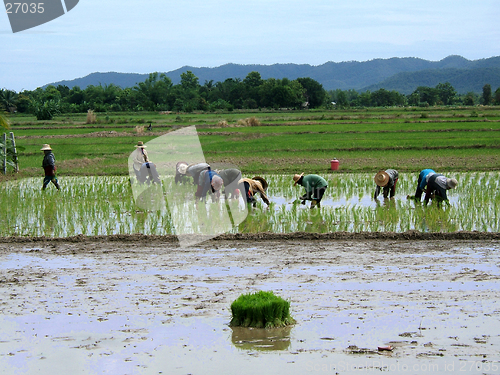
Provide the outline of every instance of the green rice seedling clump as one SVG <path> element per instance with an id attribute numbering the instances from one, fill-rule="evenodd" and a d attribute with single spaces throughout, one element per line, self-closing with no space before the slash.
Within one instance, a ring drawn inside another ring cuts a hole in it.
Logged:
<path id="1" fill-rule="evenodd" d="M 236 326 L 262 328 L 268 328 L 283 327 L 289 325 L 294 324 L 295 320 L 290 315 L 290 303 L 278 296 L 275 296 L 272 291 L 260 291 L 255 293 L 243 294 L 231 304 L 232 318 L 229 326 Z"/>

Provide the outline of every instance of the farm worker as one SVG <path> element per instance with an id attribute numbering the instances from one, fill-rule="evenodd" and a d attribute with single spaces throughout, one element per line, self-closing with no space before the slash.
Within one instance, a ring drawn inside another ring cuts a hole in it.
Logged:
<path id="1" fill-rule="evenodd" d="M 324 178 L 320 176 L 315 174 L 311 174 L 304 176 L 304 173 L 296 174 L 293 176 L 294 186 L 298 184 L 304 187 L 307 193 L 299 198 L 304 205 L 306 200 L 311 200 L 311 209 L 317 206 L 320 209 L 320 202 L 328 186 L 327 182 Z"/>
<path id="2" fill-rule="evenodd" d="M 427 205 L 430 199 L 437 199 L 438 204 L 442 201 L 448 202 L 447 194 L 446 191 L 450 189 L 455 189 L 458 184 L 457 180 L 453 178 L 448 178 L 443 175 L 438 173 L 433 173 L 429 178 L 427 182 L 427 186 L 426 193 L 424 201 Z"/>
<path id="3" fill-rule="evenodd" d="M 176 164 L 176 168 L 175 181 L 176 185 L 178 183 L 182 183 L 183 181 L 184 176 L 186 176 L 187 172 L 188 163 L 181 161 Z"/>
<path id="4" fill-rule="evenodd" d="M 249 178 L 243 178 L 238 181 L 238 184 L 243 184 L 245 192 L 246 202 L 253 205 L 254 208 L 256 204 L 255 194 L 259 193 L 263 201 L 269 206 L 270 202 L 266 194 L 266 192 L 268 185 L 267 181 L 263 178 L 259 176 L 256 176 L 251 179 Z"/>
<path id="5" fill-rule="evenodd" d="M 138 141 L 137 145 L 136 146 L 135 145 L 136 149 L 134 152 L 133 159 L 133 167 L 136 172 L 140 170 L 142 164 L 148 161 L 148 155 L 146 150 L 144 149 L 147 147 L 142 141 Z"/>
<path id="6" fill-rule="evenodd" d="M 416 192 L 414 196 L 407 196 L 408 199 L 414 199 L 420 202 L 423 191 L 424 192 L 426 192 L 426 187 L 429 179 L 432 175 L 436 173 L 434 170 L 430 169 L 425 169 L 420 172 L 418 179 Z"/>
<path id="7" fill-rule="evenodd" d="M 137 177 L 140 183 L 144 183 L 145 182 L 149 184 L 152 182 L 152 183 L 156 183 L 160 184 L 161 182 L 155 164 L 149 161 L 147 157 L 147 161 L 141 165 L 139 172 L 137 175 Z"/>
<path id="8" fill-rule="evenodd" d="M 58 190 L 60 190 L 60 186 L 59 186 L 57 177 L 56 176 L 56 168 L 55 161 L 56 163 L 55 157 L 49 144 L 44 144 L 40 151 L 44 151 L 44 156 L 42 166 L 44 170 L 45 176 L 43 181 L 43 185 L 42 190 L 45 190 L 48 184 L 51 182 L 55 185 Z"/>
<path id="9" fill-rule="evenodd" d="M 209 164 L 205 163 L 198 163 L 196 164 L 189 164 L 186 169 L 187 174 L 193 177 L 193 183 L 194 185 L 198 185 L 200 173 L 205 170 L 211 169 L 210 168 Z"/>
<path id="10" fill-rule="evenodd" d="M 223 185 L 223 181 L 221 177 L 214 171 L 210 169 L 200 171 L 198 185 L 197 193 L 196 191 L 195 196 L 204 200 L 206 197 L 207 191 L 211 196 L 213 201 L 218 201 L 220 197 L 220 190 Z"/>
<path id="11" fill-rule="evenodd" d="M 239 186 L 238 182 L 242 177 L 241 170 L 234 168 L 231 168 L 222 170 L 218 173 L 223 180 L 224 186 L 224 193 L 226 200 L 230 196 L 233 198 L 239 198 Z"/>
<path id="12" fill-rule="evenodd" d="M 382 170 L 375 175 L 374 179 L 377 186 L 376 187 L 374 195 L 374 199 L 378 199 L 377 198 L 380 193 L 382 187 L 383 190 L 383 197 L 387 198 L 389 195 L 391 199 L 395 194 L 396 184 L 398 180 L 398 172 L 394 169 L 388 169 L 384 171 Z"/>

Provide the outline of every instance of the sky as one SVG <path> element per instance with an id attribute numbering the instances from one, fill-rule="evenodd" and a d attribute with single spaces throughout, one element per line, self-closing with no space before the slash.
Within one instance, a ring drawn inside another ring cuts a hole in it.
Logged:
<path id="1" fill-rule="evenodd" d="M 195 67 L 215 67 L 229 63 L 270 65 L 280 63 L 320 65 L 327 62 L 366 61 L 379 58 L 414 57 L 438 61 L 450 55 L 460 55 L 470 60 L 500 56 L 500 8 L 497 0 L 286 0 L 180 0 L 81 0 L 74 8 L 62 16 L 35 28 L 13 33 L 6 12 L 0 12 L 0 88 L 17 91 L 32 90 L 49 83 L 83 77 L 94 72 L 146 73 L 171 71 L 187 65 Z"/>

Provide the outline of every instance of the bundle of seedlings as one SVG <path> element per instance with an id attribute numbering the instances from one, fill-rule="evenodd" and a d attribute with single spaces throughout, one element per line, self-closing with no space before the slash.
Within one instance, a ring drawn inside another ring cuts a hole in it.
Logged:
<path id="1" fill-rule="evenodd" d="M 236 326 L 262 328 L 268 328 L 283 327 L 289 325 L 294 324 L 295 320 L 290 315 L 290 303 L 280 297 L 274 295 L 272 291 L 260 291 L 255 293 L 243 294 L 231 304 L 232 318 L 229 326 Z"/>

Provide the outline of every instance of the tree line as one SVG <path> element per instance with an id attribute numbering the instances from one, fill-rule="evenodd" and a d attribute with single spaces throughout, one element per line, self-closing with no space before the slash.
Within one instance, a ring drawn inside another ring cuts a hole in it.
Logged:
<path id="1" fill-rule="evenodd" d="M 82 113 L 92 110 L 96 112 L 143 111 L 169 111 L 182 112 L 205 111 L 231 111 L 237 109 L 297 109 L 396 106 L 414 105 L 414 106 L 494 104 L 500 104 L 500 87 L 493 93 L 490 84 L 484 85 L 482 96 L 472 92 L 460 96 L 449 83 L 440 83 L 435 88 L 420 86 L 410 95 L 383 89 L 361 92 L 354 90 L 325 90 L 321 84 L 315 80 L 307 77 L 291 80 L 286 78 L 280 79 L 271 78 L 263 80 L 259 72 L 251 72 L 242 80 L 238 78 L 229 78 L 222 82 L 205 81 L 202 86 L 197 78 L 190 70 L 180 75 L 180 83 L 174 85 L 171 79 L 164 74 L 151 73 L 146 80 L 130 88 L 122 88 L 113 84 L 95 86 L 91 85 L 83 89 L 77 86 L 70 88 L 65 85 L 51 85 L 31 91 L 25 90 L 19 93 L 7 89 L 0 90 L 0 106 L 9 112 L 32 113 L 40 120 L 47 120 L 60 113 Z"/>

